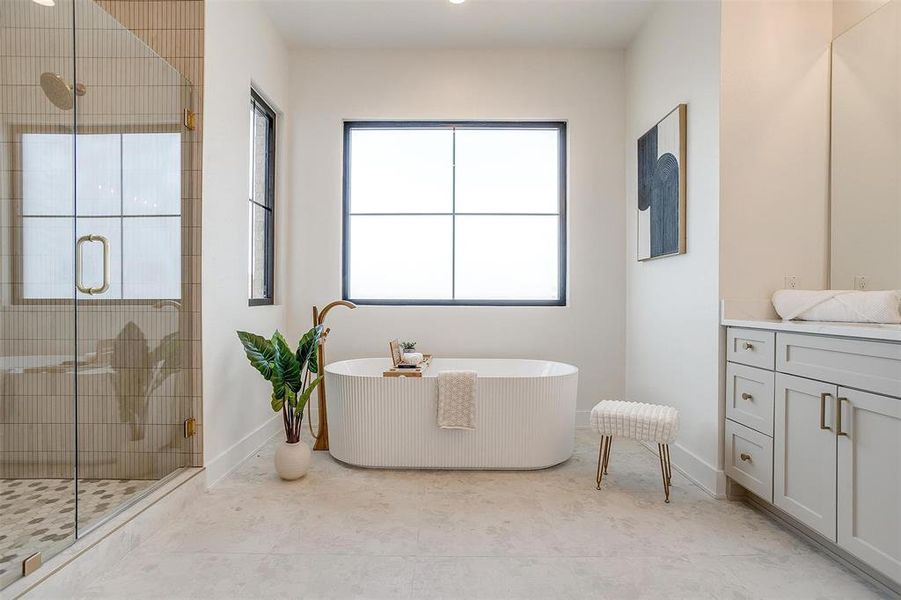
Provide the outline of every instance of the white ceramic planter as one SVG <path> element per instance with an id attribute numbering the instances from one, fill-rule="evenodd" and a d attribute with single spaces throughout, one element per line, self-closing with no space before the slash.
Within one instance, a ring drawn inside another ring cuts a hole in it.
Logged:
<path id="1" fill-rule="evenodd" d="M 275 465 L 276 471 L 280 478 L 284 480 L 295 480 L 302 477 L 307 473 L 311 460 L 311 451 L 305 442 L 300 441 L 295 443 L 291 443 L 285 442 L 277 448 L 275 455 Z"/>

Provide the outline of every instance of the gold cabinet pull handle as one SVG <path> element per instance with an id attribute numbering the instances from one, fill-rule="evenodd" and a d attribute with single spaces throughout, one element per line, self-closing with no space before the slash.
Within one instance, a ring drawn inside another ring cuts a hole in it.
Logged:
<path id="1" fill-rule="evenodd" d="M 749 400 L 747 401 L 753 400 L 753 396 L 751 394 L 747 393 L 743 393 L 742 392 L 741 397 L 744 400 Z"/>
<path id="2" fill-rule="evenodd" d="M 77 289 L 83 293 L 90 295 L 102 294 L 109 289 L 110 281 L 110 264 L 109 241 L 106 237 L 98 234 L 90 234 L 79 237 L 76 243 L 76 272 L 75 281 Z M 102 244 L 103 266 L 103 274 L 102 285 L 99 287 L 94 287 L 84 286 L 82 282 L 83 260 L 83 245 L 88 242 L 99 242 Z"/>
<path id="3" fill-rule="evenodd" d="M 825 412 L 826 402 L 827 398 L 831 398 L 833 394 L 827 393 L 820 393 L 820 401 L 819 426 L 821 430 L 827 430 L 831 431 L 831 427 L 826 425 L 825 420 Z"/>
<path id="4" fill-rule="evenodd" d="M 836 402 L 836 414 L 835 418 L 836 428 L 836 435 L 841 436 L 848 437 L 848 432 L 842 430 L 842 403 L 848 401 L 848 399 L 843 397 L 837 397 Z"/>
<path id="5" fill-rule="evenodd" d="M 751 462 L 752 459 L 750 455 L 746 453 L 741 453 L 740 455 L 740 459 L 745 462 Z"/>
<path id="6" fill-rule="evenodd" d="M 754 345 L 751 343 L 747 341 L 746 340 L 743 344 L 743 348 L 746 350 L 752 350 L 754 349 Z"/>

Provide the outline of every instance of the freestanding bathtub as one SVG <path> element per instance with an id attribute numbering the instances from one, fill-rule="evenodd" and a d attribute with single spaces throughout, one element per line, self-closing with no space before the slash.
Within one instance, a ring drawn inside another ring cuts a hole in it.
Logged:
<path id="1" fill-rule="evenodd" d="M 578 369 L 568 364 L 536 360 L 512 359 L 434 359 L 421 378 L 386 378 L 381 375 L 391 365 L 387 358 L 371 358 L 336 362 L 326 366 L 327 401 L 330 454 L 339 461 L 363 467 L 458 469 L 541 469 L 566 461 L 573 451 Z M 477 372 L 475 430 L 440 429 L 437 424 L 437 374 L 444 370 L 472 370 Z"/>

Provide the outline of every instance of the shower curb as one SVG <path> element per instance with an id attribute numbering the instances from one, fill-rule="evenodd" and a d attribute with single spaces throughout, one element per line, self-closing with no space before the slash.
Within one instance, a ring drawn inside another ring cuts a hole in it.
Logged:
<path id="1" fill-rule="evenodd" d="M 131 551 L 155 534 L 163 524 L 169 522 L 200 494 L 206 490 L 204 468 L 186 468 L 176 474 L 158 488 L 136 503 L 89 532 L 86 536 L 50 559 L 34 573 L 14 582 L 0 592 L 0 599 L 26 598 L 51 598 L 70 597 L 78 592 L 78 588 L 95 580 L 105 574 Z"/>

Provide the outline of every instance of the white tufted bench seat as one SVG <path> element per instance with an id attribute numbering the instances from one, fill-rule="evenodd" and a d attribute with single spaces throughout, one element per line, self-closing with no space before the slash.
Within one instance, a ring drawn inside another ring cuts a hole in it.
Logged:
<path id="1" fill-rule="evenodd" d="M 601 435 L 601 441 L 599 450 L 596 480 L 598 491 L 603 477 L 607 470 L 614 437 L 657 443 L 665 496 L 665 502 L 669 503 L 671 476 L 671 468 L 669 446 L 675 440 L 678 429 L 678 412 L 674 407 L 644 403 L 609 400 L 603 400 L 593 407 L 590 417 L 591 427 Z"/>

